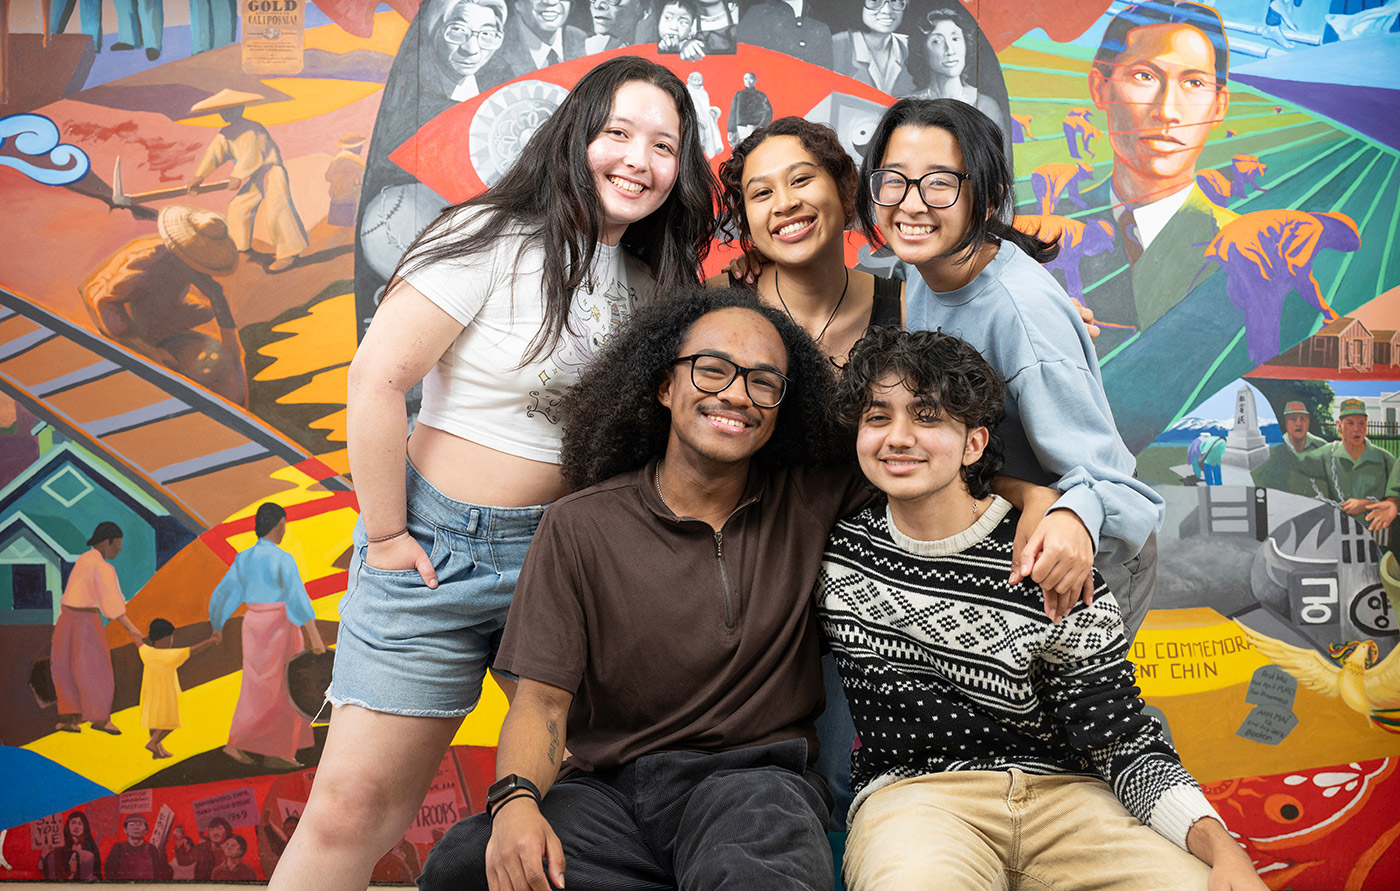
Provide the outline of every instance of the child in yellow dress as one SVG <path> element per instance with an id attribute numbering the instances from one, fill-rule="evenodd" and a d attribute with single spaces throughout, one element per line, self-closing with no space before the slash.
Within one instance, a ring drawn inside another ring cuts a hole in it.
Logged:
<path id="1" fill-rule="evenodd" d="M 179 713 L 179 698 L 181 691 L 177 670 L 192 655 L 217 643 L 216 639 L 212 637 L 190 647 L 173 648 L 174 625 L 162 617 L 151 621 L 147 642 L 138 649 L 144 668 L 140 698 L 142 726 L 150 731 L 150 738 L 146 747 L 156 759 L 173 757 L 162 745 L 162 740 L 182 725 Z"/>

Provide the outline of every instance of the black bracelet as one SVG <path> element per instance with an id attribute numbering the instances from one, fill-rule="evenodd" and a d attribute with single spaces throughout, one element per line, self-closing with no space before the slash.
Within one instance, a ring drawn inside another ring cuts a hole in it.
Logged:
<path id="1" fill-rule="evenodd" d="M 504 805 L 512 800 L 523 797 L 530 797 L 535 800 L 538 806 L 541 800 L 532 790 L 522 788 L 512 793 L 495 804 L 489 813 L 490 818 L 493 822 L 495 816 Z"/>

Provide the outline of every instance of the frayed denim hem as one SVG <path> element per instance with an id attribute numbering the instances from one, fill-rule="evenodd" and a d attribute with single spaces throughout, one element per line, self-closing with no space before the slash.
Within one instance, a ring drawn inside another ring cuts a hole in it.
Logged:
<path id="1" fill-rule="evenodd" d="M 378 713 L 409 717 L 446 718 L 462 718 L 471 713 L 476 707 L 476 703 L 464 709 L 439 710 L 435 709 L 412 709 L 381 707 L 372 705 L 362 700 L 353 698 L 332 696 L 328 691 L 325 697 L 325 702 L 335 708 L 346 705 L 351 705 Z"/>

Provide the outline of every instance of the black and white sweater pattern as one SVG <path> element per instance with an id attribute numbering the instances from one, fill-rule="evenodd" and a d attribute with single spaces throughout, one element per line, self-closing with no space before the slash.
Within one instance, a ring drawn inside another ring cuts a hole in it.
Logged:
<path id="1" fill-rule="evenodd" d="M 940 772 L 1018 768 L 1033 775 L 1076 774 L 1104 779 L 1132 814 L 1183 848 L 1187 830 L 1195 820 L 1214 812 L 1151 716 L 1144 714 L 1118 606 L 1097 572 L 1094 605 L 1078 604 L 1058 626 L 1045 616 L 1041 588 L 1029 580 L 1013 586 L 1007 582 L 1018 513 L 998 497 L 979 521 L 958 536 L 929 543 L 902 535 L 882 504 L 840 522 L 830 536 L 817 584 L 818 615 L 839 667 L 860 741 L 852 759 L 853 815 L 870 793 L 901 779 Z"/>

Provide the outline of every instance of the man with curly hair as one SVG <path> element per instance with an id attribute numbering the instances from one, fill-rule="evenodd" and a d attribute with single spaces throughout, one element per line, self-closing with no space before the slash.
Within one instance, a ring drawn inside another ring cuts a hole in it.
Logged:
<path id="1" fill-rule="evenodd" d="M 433 850 L 419 884 L 423 888 L 547 889 L 550 885 L 567 887 L 831 889 L 834 879 L 825 830 L 831 804 L 823 777 L 810 768 L 816 753 L 814 722 L 824 698 L 811 596 L 821 542 L 836 519 L 870 500 L 849 457 L 849 441 L 829 410 L 833 371 L 808 336 L 780 311 L 763 306 L 745 289 L 688 292 L 644 308 L 578 383 L 565 404 L 564 474 L 583 490 L 556 502 L 545 514 L 525 562 L 496 664 L 521 679 L 502 731 L 487 812 L 457 824 Z"/>
<path id="2" fill-rule="evenodd" d="M 1005 886 L 1010 876 L 1032 876 L 1046 887 L 1076 887 L 1091 875 L 1099 888 L 1256 889 L 1265 887 L 1143 705 L 1136 688 L 1119 606 L 1096 572 L 1093 603 L 1078 604 L 1057 624 L 1045 615 L 1040 587 L 1028 578 L 1014 585 L 1008 579 L 1018 512 L 990 489 L 1004 458 L 997 427 L 1004 416 L 1005 382 L 970 344 L 938 331 L 909 332 L 879 328 L 856 344 L 838 387 L 836 412 L 857 426 L 856 451 L 862 471 L 889 500 L 838 523 L 829 540 L 817 582 L 818 618 L 835 654 L 862 745 L 853 754 L 851 825 L 844 861 L 844 886 L 852 889 L 928 887 L 970 890 Z"/>

